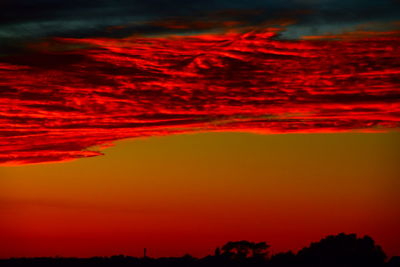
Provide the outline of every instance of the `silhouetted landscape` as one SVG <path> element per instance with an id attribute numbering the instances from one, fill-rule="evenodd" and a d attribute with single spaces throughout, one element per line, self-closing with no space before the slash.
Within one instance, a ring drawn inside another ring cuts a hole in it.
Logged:
<path id="1" fill-rule="evenodd" d="M 388 258 L 382 248 L 369 236 L 359 237 L 355 234 L 342 234 L 328 236 L 301 249 L 296 253 L 290 251 L 274 254 L 270 254 L 269 250 L 270 246 L 267 242 L 233 241 L 228 242 L 222 246 L 216 248 L 213 255 L 209 255 L 203 258 L 195 258 L 188 254 L 182 257 L 151 258 L 146 255 L 146 249 L 144 249 L 144 254 L 141 258 L 122 255 L 107 257 L 77 258 L 64 258 L 60 257 L 48 258 L 13 258 L 0 260 L 0 266 L 110 266 L 128 266 L 151 267 L 176 266 L 180 267 L 187 266 L 255 266 L 343 266 L 386 266 L 384 267 L 400 266 L 400 256 L 395 256 Z"/>

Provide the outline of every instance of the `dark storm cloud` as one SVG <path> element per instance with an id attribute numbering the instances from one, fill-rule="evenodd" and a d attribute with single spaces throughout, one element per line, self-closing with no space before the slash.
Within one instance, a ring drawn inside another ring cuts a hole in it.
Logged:
<path id="1" fill-rule="evenodd" d="M 182 0 L 116 0 L 112 1 L 98 0 L 81 1 L 75 0 L 7 0 L 0 3 L 0 46 L 2 50 L 10 51 L 21 46 L 24 41 L 34 38 L 50 37 L 54 36 L 73 37 L 101 36 L 115 34 L 120 36 L 138 33 L 151 34 L 168 33 L 172 29 L 165 29 L 147 23 L 151 21 L 160 21 L 172 18 L 188 18 L 206 21 L 210 19 L 210 14 L 216 14 L 220 11 L 229 10 L 257 10 L 261 12 L 257 15 L 244 16 L 239 11 L 226 16 L 226 20 L 245 19 L 252 23 L 284 16 L 294 17 L 298 20 L 299 24 L 282 36 L 289 38 L 296 37 L 302 33 L 309 34 L 312 29 L 320 33 L 353 24 L 379 20 L 394 20 L 399 18 L 400 8 L 398 1 L 388 0 L 352 0 L 348 1 L 336 0 L 290 0 L 286 1 L 264 0 L 252 0 L 248 1 L 236 0 L 196 0 L 192 1 Z M 200 29 L 186 29 L 179 31 L 184 33 Z M 126 25 L 118 30 L 117 26 Z M 107 30 L 111 28 L 115 27 L 113 31 Z"/>

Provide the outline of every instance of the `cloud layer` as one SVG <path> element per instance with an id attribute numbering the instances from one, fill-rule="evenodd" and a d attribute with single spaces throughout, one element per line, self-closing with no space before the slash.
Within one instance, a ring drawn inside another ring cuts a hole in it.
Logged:
<path id="1" fill-rule="evenodd" d="M 88 0 L 83 2 L 76 0 L 1 0 L 0 5 L 0 52 L 12 50 L 22 42 L 33 39 L 58 36 L 59 37 L 85 37 L 119 35 L 120 37 L 129 35 L 133 33 L 148 34 L 154 34 L 165 33 L 165 29 L 155 26 L 150 27 L 146 23 L 150 21 L 163 20 L 179 17 L 194 18 L 199 21 L 209 21 L 210 15 L 229 10 L 258 10 L 259 14 L 245 17 L 250 23 L 285 16 L 297 19 L 299 22 L 283 34 L 287 38 L 296 38 L 302 35 L 310 35 L 321 34 L 328 31 L 336 32 L 344 27 L 364 22 L 375 21 L 400 20 L 400 5 L 398 0 L 346 0 L 288 0 L 284 1 L 268 0 L 191 0 L 116 0 L 112 1 L 98 0 Z M 103 30 L 109 27 L 117 27 L 121 25 L 128 25 L 129 31 L 124 30 L 111 32 Z M 230 20 L 243 20 L 243 13 L 230 13 Z M 189 32 L 181 28 L 180 32 Z"/>
<path id="2" fill-rule="evenodd" d="M 234 32 L 175 37 L 155 38 L 136 37 L 122 38 L 59 38 L 37 44 L 31 52 L 0 58 L 0 163 L 6 165 L 62 161 L 101 155 L 100 151 L 87 149 L 94 146 L 101 146 L 120 139 L 200 131 L 246 131 L 264 133 L 366 131 L 377 131 L 398 128 L 400 124 L 400 38 L 395 34 L 376 34 L 371 38 L 348 38 L 351 34 L 341 36 L 342 40 L 307 40 L 287 41 L 274 39 L 277 29 L 272 28 L 244 33 Z"/>

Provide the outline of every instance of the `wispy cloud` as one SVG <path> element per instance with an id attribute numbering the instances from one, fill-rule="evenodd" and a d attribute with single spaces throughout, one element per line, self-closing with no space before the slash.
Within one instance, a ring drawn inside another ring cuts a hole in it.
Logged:
<path id="1" fill-rule="evenodd" d="M 273 39 L 277 32 L 270 29 L 244 33 L 236 32 L 155 38 L 136 37 L 120 38 L 60 38 L 34 46 L 35 50 L 28 53 L 3 57 L 0 66 L 0 163 L 7 165 L 62 161 L 101 155 L 100 151 L 92 151 L 87 149 L 120 139 L 198 131 L 245 131 L 265 133 L 364 131 L 377 131 L 398 128 L 400 124 L 400 38 L 396 36 L 351 40 L 326 41 L 322 40 L 307 40 L 287 41 Z"/>

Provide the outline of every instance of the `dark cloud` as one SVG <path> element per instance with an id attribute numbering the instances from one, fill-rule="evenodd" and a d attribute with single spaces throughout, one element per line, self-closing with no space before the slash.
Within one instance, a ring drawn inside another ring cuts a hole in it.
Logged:
<path id="1" fill-rule="evenodd" d="M 235 0 L 199 0 L 195 1 L 179 0 L 117 0 L 113 1 L 97 0 L 80 1 L 76 0 L 15 0 L 0 2 L 0 48 L 3 54 L 11 52 L 21 46 L 21 42 L 28 41 L 37 38 L 53 37 L 124 36 L 135 34 L 159 34 L 168 33 L 172 31 L 147 22 L 167 21 L 173 19 L 179 21 L 184 20 L 189 25 L 188 18 L 194 21 L 206 23 L 210 19 L 217 23 L 219 18 L 236 21 L 245 19 L 251 24 L 256 24 L 261 21 L 284 16 L 297 19 L 298 23 L 283 35 L 286 38 L 297 38 L 302 35 L 319 34 L 329 31 L 337 31 L 344 27 L 371 21 L 400 20 L 400 8 L 397 2 L 393 0 L 351 0 L 347 1 L 335 0 L 290 0 L 286 1 L 264 0 L 253 0 L 249 1 Z M 194 28 L 180 29 L 180 33 L 193 33 L 193 31 L 204 30 L 210 28 L 200 29 L 194 25 Z M 259 15 L 245 16 L 240 12 L 255 10 L 260 11 Z M 227 15 L 222 12 L 227 10 L 237 10 Z"/>

